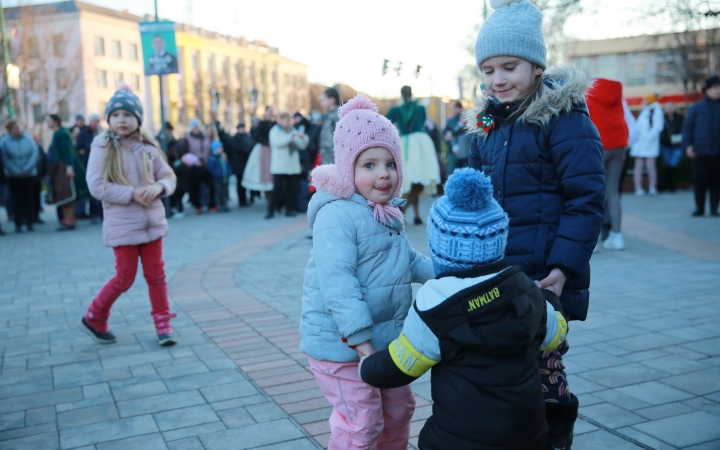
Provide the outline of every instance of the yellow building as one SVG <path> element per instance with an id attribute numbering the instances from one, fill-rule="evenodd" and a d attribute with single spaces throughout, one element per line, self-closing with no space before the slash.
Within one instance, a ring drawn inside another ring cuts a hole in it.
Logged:
<path id="1" fill-rule="evenodd" d="M 200 118 L 204 124 L 216 119 L 227 127 L 234 127 L 240 119 L 249 125 L 252 114 L 262 115 L 268 105 L 276 108 L 308 112 L 310 104 L 306 65 L 291 60 L 280 55 L 277 49 L 259 41 L 248 41 L 243 37 L 236 38 L 182 24 L 176 24 L 176 44 L 178 51 L 179 74 L 164 76 L 164 90 L 167 94 L 166 107 L 167 119 L 173 123 L 186 123 L 194 117 Z M 153 105 L 159 100 L 159 85 L 156 77 L 152 77 L 150 83 Z M 154 122 L 159 124 L 159 108 L 153 108 Z"/>
<path id="2" fill-rule="evenodd" d="M 158 76 L 144 76 L 142 49 L 138 22 L 153 20 L 150 16 L 142 17 L 77 1 L 62 1 L 4 9 L 10 34 L 11 62 L 20 68 L 19 88 L 12 91 L 19 121 L 30 127 L 38 126 L 47 114 L 58 113 L 67 125 L 71 124 L 76 114 L 104 113 L 106 103 L 121 82 L 127 82 L 143 102 L 145 110 L 144 128 L 157 132 L 160 125 Z M 197 116 L 205 124 L 216 118 L 232 130 L 241 118 L 249 125 L 251 114 L 263 115 L 266 106 L 307 112 L 310 107 L 307 66 L 281 56 L 278 50 L 262 42 L 228 36 L 182 24 L 176 24 L 176 37 L 180 74 L 164 76 L 166 117 L 182 131 L 189 120 Z"/>

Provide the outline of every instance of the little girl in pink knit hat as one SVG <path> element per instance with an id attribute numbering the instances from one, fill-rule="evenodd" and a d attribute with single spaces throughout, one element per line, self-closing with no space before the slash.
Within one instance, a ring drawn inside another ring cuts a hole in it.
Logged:
<path id="1" fill-rule="evenodd" d="M 358 449 L 406 450 L 415 402 L 410 386 L 393 389 L 377 389 L 361 381 L 357 370 L 360 357 L 388 348 L 389 343 L 398 337 L 412 302 L 412 283 L 423 283 L 435 276 L 431 260 L 413 249 L 404 233 L 404 218 L 398 207 L 405 203 L 400 197 L 402 188 L 402 160 L 399 134 L 391 122 L 378 113 L 375 105 L 363 95 L 359 95 L 340 108 L 334 138 L 335 164 L 317 167 L 312 174 L 317 191 L 309 205 L 308 220 L 313 232 L 313 248 L 306 268 L 300 328 L 301 351 L 307 355 L 314 375 L 323 393 L 333 406 L 330 422 L 331 434 L 329 449 L 341 450 Z"/>

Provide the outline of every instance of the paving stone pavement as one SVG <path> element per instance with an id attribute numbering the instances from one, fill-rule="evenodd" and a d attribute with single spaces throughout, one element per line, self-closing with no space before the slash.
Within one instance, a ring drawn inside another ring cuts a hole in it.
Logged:
<path id="1" fill-rule="evenodd" d="M 75 233 L 54 233 L 48 224 L 36 233 L 4 236 L 0 243 L 0 449 L 302 449 L 327 446 L 329 407 L 308 370 L 306 357 L 298 352 L 297 327 L 304 269 L 311 246 L 304 218 L 264 220 L 262 205 L 229 213 L 189 217 L 171 223 L 171 234 L 165 241 L 165 254 L 172 304 L 179 317 L 173 322 L 181 341 L 175 348 L 163 349 L 156 345 L 145 283 L 140 273 L 135 284 L 116 304 L 110 323 L 119 343 L 101 347 L 79 331 L 76 324 L 93 295 L 114 272 L 112 252 L 102 246 L 100 226 L 84 225 Z M 652 198 L 624 197 L 626 252 L 600 252 L 593 257 L 593 284 L 589 320 L 571 323 L 570 351 L 566 359 L 571 387 L 581 401 L 575 449 L 720 449 L 720 219 L 709 218 L 690 219 L 691 195 L 686 192 Z M 418 403 L 412 426 L 413 446 L 425 419 L 431 414 L 430 379 L 427 375 L 413 384 Z M 409 226 L 407 235 L 418 250 L 427 252 L 424 227 Z"/>

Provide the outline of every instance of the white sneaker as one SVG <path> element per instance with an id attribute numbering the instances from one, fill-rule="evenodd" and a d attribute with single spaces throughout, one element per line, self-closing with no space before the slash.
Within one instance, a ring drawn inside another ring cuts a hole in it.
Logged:
<path id="1" fill-rule="evenodd" d="M 609 236 L 603 243 L 603 248 L 610 250 L 624 250 L 625 246 L 623 237 L 621 233 L 617 233 L 611 232 Z"/>
<path id="2" fill-rule="evenodd" d="M 643 197 L 647 194 L 646 193 L 643 189 L 636 189 L 635 192 L 635 196 L 639 197 Z"/>
<path id="3" fill-rule="evenodd" d="M 180 212 L 175 212 L 171 217 L 171 219 L 181 219 L 185 217 L 184 213 Z"/>
<path id="4" fill-rule="evenodd" d="M 649 190 L 649 195 L 652 196 L 657 196 L 658 192 L 656 189 L 653 188 Z"/>

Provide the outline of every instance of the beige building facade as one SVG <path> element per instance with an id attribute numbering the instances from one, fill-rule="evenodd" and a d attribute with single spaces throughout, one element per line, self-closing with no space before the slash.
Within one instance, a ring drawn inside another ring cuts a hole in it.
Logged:
<path id="1" fill-rule="evenodd" d="M 568 61 L 586 68 L 592 76 L 620 80 L 624 86 L 624 94 L 630 106 L 636 108 L 640 106 L 643 96 L 653 93 L 661 94 L 664 101 L 691 102 L 699 97 L 698 86 L 705 77 L 717 70 L 718 64 L 718 42 L 714 37 L 718 29 L 687 35 L 671 34 L 629 37 L 613 39 L 569 42 L 565 47 L 565 55 Z"/>
<path id="2" fill-rule="evenodd" d="M 29 127 L 37 127 L 48 113 L 58 113 L 69 126 L 77 114 L 103 113 L 106 103 L 122 81 L 128 83 L 143 102 L 145 110 L 144 128 L 157 132 L 160 124 L 158 76 L 144 76 L 143 58 L 138 22 L 154 19 L 148 16 L 142 17 L 76 1 L 64 1 L 55 3 L 5 8 L 7 27 L 11 32 L 11 62 L 20 68 L 20 86 L 12 92 L 19 120 Z M 164 76 L 166 117 L 174 123 L 182 124 L 197 116 L 206 124 L 215 119 L 232 128 L 240 119 L 249 122 L 253 113 L 262 114 L 266 106 L 284 109 L 307 111 L 310 105 L 307 66 L 281 56 L 278 50 L 262 42 L 227 36 L 182 24 L 176 24 L 176 36 L 180 74 Z"/>

